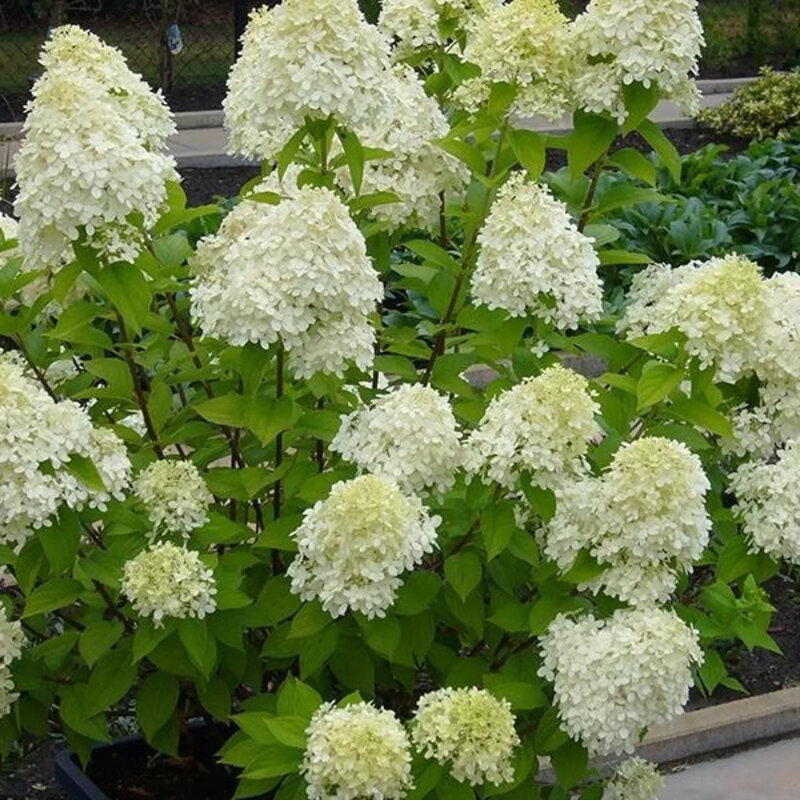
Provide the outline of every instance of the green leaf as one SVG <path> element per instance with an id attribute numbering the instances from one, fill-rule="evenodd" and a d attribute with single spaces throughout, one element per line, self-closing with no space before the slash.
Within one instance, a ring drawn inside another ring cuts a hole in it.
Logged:
<path id="1" fill-rule="evenodd" d="M 514 153 L 518 161 L 527 171 L 531 179 L 535 180 L 540 177 L 545 165 L 546 153 L 544 136 L 535 132 L 527 130 L 513 130 L 510 134 L 510 142 Z"/>
<path id="2" fill-rule="evenodd" d="M 81 633 L 79 643 L 79 652 L 90 668 L 105 652 L 110 650 L 121 637 L 124 631 L 124 625 L 118 620 L 96 622 L 89 626 Z"/>
<path id="3" fill-rule="evenodd" d="M 204 687 L 202 684 L 196 686 L 198 698 L 205 709 L 211 713 L 215 718 L 226 723 L 230 715 L 231 709 L 231 693 L 225 680 L 219 675 L 214 675 Z"/>
<path id="4" fill-rule="evenodd" d="M 481 514 L 480 526 L 487 553 L 487 559 L 490 563 L 494 558 L 504 551 L 510 542 L 516 527 L 513 501 L 498 501 L 487 506 Z"/>
<path id="5" fill-rule="evenodd" d="M 668 412 L 686 421 L 717 435 L 729 438 L 734 435 L 732 425 L 726 416 L 720 412 L 713 409 L 704 403 L 695 400 L 685 399 L 680 399 L 673 402 L 669 407 Z"/>
<path id="6" fill-rule="evenodd" d="M 460 264 L 443 248 L 430 241 L 422 239 L 416 239 L 404 243 L 404 246 L 422 258 L 426 263 L 430 263 L 456 273 L 460 270 Z"/>
<path id="7" fill-rule="evenodd" d="M 638 127 L 639 132 L 658 155 L 661 162 L 669 172 L 676 183 L 680 184 L 682 168 L 680 156 L 674 146 L 659 127 L 650 120 L 645 120 Z"/>
<path id="8" fill-rule="evenodd" d="M 280 716 L 299 716 L 309 719 L 316 710 L 323 702 L 322 698 L 314 689 L 292 676 L 288 676 L 279 690 L 277 698 L 277 711 Z"/>
<path id="9" fill-rule="evenodd" d="M 185 232 L 181 231 L 161 236 L 153 239 L 152 243 L 155 254 L 161 263 L 169 269 L 174 269 L 182 265 L 193 254 L 193 249 Z"/>
<path id="10" fill-rule="evenodd" d="M 464 551 L 451 556 L 446 559 L 444 566 L 444 571 L 446 580 L 463 602 L 481 582 L 482 570 L 481 561 L 475 553 Z"/>
<path id="11" fill-rule="evenodd" d="M 242 774 L 242 777 L 251 780 L 257 780 L 265 778 L 279 776 L 295 772 L 302 757 L 302 751 L 282 745 L 264 745 L 259 754 L 247 767 Z"/>
<path id="12" fill-rule="evenodd" d="M 252 397 L 247 409 L 246 424 L 256 435 L 263 446 L 269 444 L 280 432 L 288 427 L 291 421 L 293 412 L 293 404 L 290 398 L 283 396 L 276 399 L 265 397 Z"/>
<path id="13" fill-rule="evenodd" d="M 643 203 L 657 203 L 664 202 L 668 197 L 653 189 L 639 187 L 628 184 L 620 184 L 611 188 L 602 195 L 592 214 L 592 218 L 601 217 L 611 211 L 616 209 Z"/>
<path id="14" fill-rule="evenodd" d="M 136 667 L 132 664 L 130 652 L 123 650 L 112 650 L 100 659 L 92 671 L 88 685 L 86 712 L 89 717 L 102 712 L 119 702 L 128 693 L 137 677 Z"/>
<path id="15" fill-rule="evenodd" d="M 567 139 L 567 147 L 569 167 L 573 177 L 583 175 L 590 166 L 608 149 L 618 134 L 618 125 L 608 117 L 576 110 L 574 117 L 574 129 Z"/>
<path id="16" fill-rule="evenodd" d="M 486 161 L 480 151 L 475 147 L 457 139 L 449 138 L 437 140 L 438 146 L 464 163 L 477 175 L 485 175 L 487 171 L 487 166 Z"/>
<path id="17" fill-rule="evenodd" d="M 397 597 L 392 609 L 395 614 L 403 616 L 412 616 L 420 613 L 428 608 L 440 591 L 442 584 L 440 578 L 432 572 L 417 569 L 405 578 L 403 584 L 398 590 Z"/>
<path id="18" fill-rule="evenodd" d="M 28 618 L 40 614 L 44 614 L 73 604 L 84 590 L 83 585 L 74 579 L 58 578 L 49 581 L 35 589 L 28 597 L 22 618 Z"/>
<path id="19" fill-rule="evenodd" d="M 559 783 L 564 789 L 569 790 L 583 781 L 588 769 L 588 753 L 585 747 L 574 741 L 569 741 L 551 753 L 550 758 Z"/>
<path id="20" fill-rule="evenodd" d="M 507 700 L 515 711 L 530 710 L 546 706 L 548 701 L 537 679 L 530 683 L 512 679 L 501 673 L 491 673 L 483 675 L 483 682 L 486 689 L 496 696 Z"/>
<path id="21" fill-rule="evenodd" d="M 652 82 L 650 87 L 645 87 L 641 82 L 637 81 L 631 84 L 623 84 L 623 94 L 625 105 L 628 115 L 623 127 L 623 133 L 626 135 L 637 129 L 648 116 L 656 107 L 659 101 L 659 90 L 657 82 Z"/>
<path id="22" fill-rule="evenodd" d="M 278 178 L 282 180 L 289 166 L 292 162 L 300 147 L 308 134 L 308 128 L 305 124 L 290 138 L 279 154 L 277 159 L 278 169 Z"/>
<path id="23" fill-rule="evenodd" d="M 60 693 L 59 712 L 62 720 L 65 725 L 93 742 L 105 742 L 110 741 L 105 718 L 103 714 L 88 715 L 87 711 L 89 700 L 88 685 L 80 684 L 63 688 Z"/>
<path id="24" fill-rule="evenodd" d="M 365 157 L 363 148 L 357 136 L 350 132 L 345 132 L 341 130 L 337 132 L 341 142 L 356 196 L 360 193 L 363 177 L 363 173 Z"/>
<path id="25" fill-rule="evenodd" d="M 598 256 L 602 265 L 636 265 L 641 264 L 646 265 L 651 263 L 653 259 L 649 255 L 642 253 L 638 253 L 625 250 L 615 249 L 608 249 L 599 251 Z"/>
<path id="26" fill-rule="evenodd" d="M 206 620 L 202 619 L 184 619 L 179 621 L 177 627 L 180 640 L 187 652 L 192 662 L 206 679 L 210 678 L 217 661 L 217 648 L 216 641 L 210 633 Z"/>
<path id="27" fill-rule="evenodd" d="M 165 626 L 156 628 L 150 619 L 143 619 L 138 622 L 133 639 L 133 661 L 137 662 L 150 653 L 165 639 L 173 632 L 173 628 Z"/>
<path id="28" fill-rule="evenodd" d="M 317 601 L 312 601 L 304 604 L 292 621 L 289 638 L 306 638 L 317 634 L 333 622 L 332 618 L 327 612 L 323 610 L 321 603 Z"/>
<path id="29" fill-rule="evenodd" d="M 637 388 L 637 410 L 642 410 L 656 404 L 670 395 L 682 380 L 684 375 L 683 371 L 670 364 L 656 361 L 650 361 L 644 366 Z"/>
<path id="30" fill-rule="evenodd" d="M 249 398 L 241 395 L 232 393 L 227 395 L 216 397 L 202 401 L 194 406 L 196 412 L 207 421 L 217 424 L 233 427 L 245 427 L 248 413 Z"/>
<path id="31" fill-rule="evenodd" d="M 370 648 L 379 654 L 390 660 L 394 654 L 401 640 L 401 629 L 397 620 L 393 617 L 389 616 L 382 618 L 369 619 L 359 616 L 357 620 L 365 641 Z"/>
<path id="32" fill-rule="evenodd" d="M 655 186 L 656 182 L 656 170 L 654 164 L 640 152 L 632 148 L 626 148 L 616 152 L 608 158 L 609 163 L 619 167 L 634 177 L 639 179 L 651 186 Z"/>
<path id="33" fill-rule="evenodd" d="M 94 491 L 101 492 L 105 491 L 105 486 L 101 476 L 96 467 L 90 458 L 76 454 L 72 454 L 69 460 L 64 465 L 65 469 L 78 479 L 88 488 Z"/>
<path id="34" fill-rule="evenodd" d="M 97 275 L 97 280 L 103 288 L 112 304 L 117 308 L 124 320 L 129 334 L 140 335 L 145 317 L 149 311 L 151 300 L 151 291 L 140 270 L 132 264 L 124 263 L 118 263 L 102 268 Z"/>
<path id="35" fill-rule="evenodd" d="M 304 749 L 307 741 L 306 730 L 308 726 L 308 719 L 303 716 L 281 716 L 279 717 L 267 718 L 264 722 L 268 729 L 279 743 L 286 746 L 300 749 Z"/>
<path id="36" fill-rule="evenodd" d="M 157 672 L 145 678 L 138 690 L 135 703 L 137 720 L 146 738 L 151 741 L 156 732 L 162 728 L 172 716 L 179 697 L 179 683 L 177 678 L 165 672 Z"/>

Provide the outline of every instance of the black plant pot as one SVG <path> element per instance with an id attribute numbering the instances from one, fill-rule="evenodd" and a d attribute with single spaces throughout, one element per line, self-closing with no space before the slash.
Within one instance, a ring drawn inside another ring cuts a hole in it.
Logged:
<path id="1" fill-rule="evenodd" d="M 124 737 L 110 744 L 97 745 L 92 751 L 90 772 L 94 775 L 103 775 L 112 778 L 111 785 L 121 766 L 137 763 L 145 764 L 154 752 L 140 735 Z M 56 756 L 55 770 L 57 782 L 65 791 L 69 800 L 114 800 L 83 769 L 76 753 L 70 749 L 65 749 Z M 213 755 L 222 743 L 232 732 L 229 727 L 215 724 L 209 725 L 203 720 L 191 720 L 186 736 L 181 738 L 184 744 L 194 744 L 193 753 L 203 749 L 206 762 L 213 761 Z M 215 797 L 232 797 L 235 785 L 235 777 L 228 771 L 227 780 L 233 781 L 224 794 L 218 794 L 205 786 L 197 793 L 190 792 L 192 796 Z M 188 780 L 189 776 L 184 772 L 180 778 L 173 772 L 174 778 L 181 781 Z M 173 793 L 165 786 L 164 800 Z M 210 794 L 204 793 L 207 788 Z"/>
<path id="2" fill-rule="evenodd" d="M 84 772 L 77 754 L 70 748 L 57 753 L 55 769 L 57 782 L 65 791 L 69 800 L 112 800 Z M 112 753 L 116 753 L 133 758 L 140 757 L 149 752 L 149 748 L 141 736 L 129 736 L 110 744 L 99 745 L 94 748 L 92 754 L 92 760 L 108 758 Z"/>

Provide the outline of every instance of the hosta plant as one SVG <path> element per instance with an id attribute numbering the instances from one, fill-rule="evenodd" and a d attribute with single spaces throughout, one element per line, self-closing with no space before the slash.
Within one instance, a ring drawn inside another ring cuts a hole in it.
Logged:
<path id="1" fill-rule="evenodd" d="M 0 330 L 7 348 L 0 360 L 0 557 L 4 565 L 0 630 L 0 746 L 7 755 L 18 739 L 61 732 L 84 759 L 131 717 L 155 751 L 172 755 L 187 745 L 188 721 L 201 717 L 228 727 L 219 760 L 240 770 L 239 796 L 342 798 L 601 797 L 601 767 L 620 767 L 608 790 L 612 797 L 652 797 L 661 783 L 652 766 L 625 759 L 649 729 L 680 714 L 693 683 L 704 691 L 737 686 L 716 647 L 777 647 L 766 631 L 772 609 L 760 584 L 799 556 L 795 438 L 800 430 L 797 350 L 800 285 L 791 273 L 765 278 L 755 262 L 732 254 L 672 269 L 615 247 L 611 211 L 661 196 L 631 180 L 597 193 L 604 170 L 637 176 L 653 166 L 638 151 L 612 143 L 638 132 L 678 182 L 681 164 L 667 139 L 647 117 L 661 96 L 693 103 L 692 71 L 702 39 L 693 1 L 595 0 L 575 22 L 548 0 L 500 2 L 385 2 L 378 28 L 363 21 L 354 0 L 290 0 L 253 13 L 224 103 L 232 150 L 264 164 L 232 203 L 189 208 L 163 143 L 173 129 L 169 111 L 112 49 L 75 27 L 57 28 L 46 45 L 16 165 L 18 220 L 3 218 Z M 546 137 L 526 127 L 529 113 L 573 116 L 572 134 Z M 603 282 L 621 266 L 640 269 L 625 300 L 609 305 Z M 547 151 L 565 150 L 570 168 L 545 184 L 541 179 Z M 545 755 L 553 772 L 538 776 Z"/>

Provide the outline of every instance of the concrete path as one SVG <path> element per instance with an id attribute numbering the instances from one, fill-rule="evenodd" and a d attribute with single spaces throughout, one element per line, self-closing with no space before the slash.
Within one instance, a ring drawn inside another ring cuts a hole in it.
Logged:
<path id="1" fill-rule="evenodd" d="M 791 739 L 754 750 L 742 752 L 729 757 L 688 767 L 685 771 L 668 776 L 665 787 L 659 796 L 659 800 L 798 800 L 800 796 L 800 739 Z"/>
<path id="2" fill-rule="evenodd" d="M 222 127 L 222 112 L 218 110 L 177 113 L 176 118 L 179 130 L 169 141 L 169 149 L 180 167 L 228 167 L 247 164 L 246 160 L 229 156 L 226 152 L 227 137 Z M 699 82 L 703 97 L 702 103 L 704 107 L 715 106 L 727 99 L 735 88 L 750 79 L 727 79 Z M 5 172 L 18 146 L 19 123 L 0 124 L 0 179 Z M 693 120 L 686 118 L 674 104 L 662 101 L 650 117 L 662 127 L 667 128 L 691 127 L 695 124 Z M 569 118 L 555 123 L 540 119 L 530 119 L 525 126 L 531 129 L 554 133 L 567 131 L 571 128 Z"/>

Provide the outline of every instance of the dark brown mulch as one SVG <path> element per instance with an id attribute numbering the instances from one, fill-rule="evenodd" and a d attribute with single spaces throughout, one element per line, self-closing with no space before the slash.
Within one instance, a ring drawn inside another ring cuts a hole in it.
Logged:
<path id="1" fill-rule="evenodd" d="M 61 741 L 49 741 L 34 744 L 24 756 L 4 766 L 0 778 L 0 800 L 66 800 L 66 795 L 56 783 L 54 773 L 55 756 L 65 746 Z"/>

